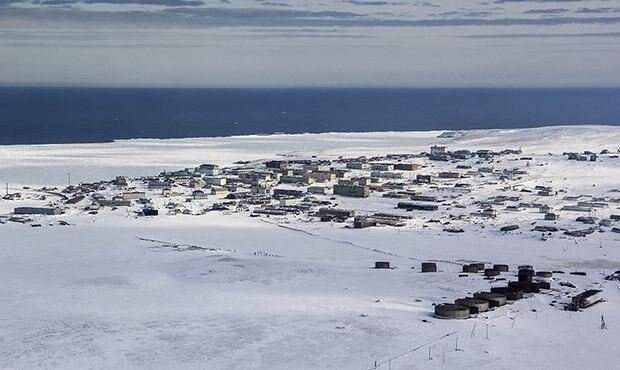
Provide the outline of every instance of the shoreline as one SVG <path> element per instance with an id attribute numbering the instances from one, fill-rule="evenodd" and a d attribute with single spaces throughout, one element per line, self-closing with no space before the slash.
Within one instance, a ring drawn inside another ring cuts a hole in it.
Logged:
<path id="1" fill-rule="evenodd" d="M 542 129 L 575 129 L 598 128 L 620 128 L 620 122 L 613 124 L 586 123 L 574 124 L 544 124 L 540 126 L 520 127 L 473 128 L 461 129 L 445 129 L 411 130 L 361 131 L 336 131 L 314 132 L 278 132 L 262 134 L 258 133 L 253 134 L 206 136 L 166 137 L 168 138 L 150 137 L 120 138 L 102 141 L 90 141 L 31 143 L 0 144 L 0 148 L 4 147 L 33 146 L 88 145 L 140 142 L 170 142 L 225 139 L 245 139 L 262 138 L 313 137 L 324 135 L 348 135 L 352 136 L 375 135 L 425 134 L 435 134 L 439 135 L 445 132 L 452 132 L 456 133 L 463 132 L 471 133 L 484 131 L 492 133 L 493 132 L 510 131 L 515 130 L 522 131 Z"/>

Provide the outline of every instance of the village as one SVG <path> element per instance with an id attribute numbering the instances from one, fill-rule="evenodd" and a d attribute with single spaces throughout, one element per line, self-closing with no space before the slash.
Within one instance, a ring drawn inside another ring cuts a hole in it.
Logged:
<path id="1" fill-rule="evenodd" d="M 507 149 L 498 152 L 489 150 L 449 150 L 444 146 L 433 145 L 428 152 L 413 154 L 389 154 L 384 156 L 329 159 L 284 159 L 238 162 L 229 167 L 207 164 L 146 177 L 130 178 L 119 176 L 112 180 L 68 186 L 64 188 L 23 189 L 25 192 L 7 193 L 2 199 L 15 202 L 34 200 L 44 202 L 46 206 L 16 206 L 12 215 L 3 216 L 2 221 L 29 224 L 33 227 L 42 227 L 42 216 L 54 216 L 58 225 L 68 226 L 69 222 L 60 218 L 67 214 L 85 213 L 95 218 L 101 212 L 125 212 L 130 217 L 200 216 L 211 212 L 245 214 L 250 217 L 273 219 L 276 223 L 304 222 L 325 222 L 341 224 L 343 228 L 358 229 L 380 227 L 436 229 L 446 233 L 463 233 L 472 226 L 498 233 L 522 232 L 536 234 L 542 242 L 550 238 L 586 238 L 595 233 L 620 232 L 620 189 L 614 189 L 606 196 L 570 193 L 565 189 L 528 181 L 528 171 L 531 167 L 548 165 L 543 158 L 523 154 L 521 150 Z M 531 294 L 550 289 L 553 273 L 549 271 L 535 271 L 529 264 L 516 267 L 519 279 L 506 286 L 498 286 L 470 297 L 456 299 L 454 304 L 435 305 L 435 316 L 443 318 L 465 318 L 522 298 L 524 294 Z M 483 263 L 464 264 L 462 272 L 480 274 L 491 280 L 510 270 L 507 264 L 487 266 Z M 600 153 L 561 153 L 566 160 L 588 162 L 618 160 L 618 154 L 603 149 Z M 589 306 L 580 302 L 582 296 L 595 296 L 591 304 L 603 301 L 601 290 L 591 289 L 576 296 L 564 308 L 575 310 Z M 437 272 L 437 263 L 423 262 L 421 272 Z M 375 269 L 390 269 L 390 261 L 376 261 Z M 52 226 L 54 219 L 44 218 Z"/>
<path id="2" fill-rule="evenodd" d="M 544 240 L 550 237 L 565 237 L 583 238 L 595 233 L 608 232 L 620 233 L 620 187 L 601 195 L 571 193 L 568 189 L 529 179 L 528 174 L 532 168 L 549 166 L 549 156 L 524 155 L 520 150 L 450 150 L 444 146 L 433 145 L 428 152 L 413 154 L 389 154 L 384 156 L 328 159 L 279 159 L 263 161 L 243 161 L 224 167 L 213 164 L 201 164 L 196 167 L 164 172 L 154 176 L 131 178 L 119 176 L 112 180 L 58 187 L 26 188 L 10 193 L 8 188 L 2 199 L 16 204 L 12 214 L 0 215 L 0 222 L 19 222 L 35 227 L 41 226 L 40 215 L 56 216 L 46 220 L 66 225 L 63 215 L 86 213 L 95 217 L 100 212 L 125 212 L 131 217 L 186 215 L 199 216 L 209 212 L 242 213 L 252 217 L 276 218 L 280 221 L 335 222 L 347 228 L 390 227 L 417 227 L 437 229 L 447 233 L 463 233 L 468 225 L 476 225 L 491 232 L 510 233 L 534 233 Z M 605 149 L 597 153 L 591 152 L 577 153 L 569 152 L 558 155 L 568 161 L 618 161 L 618 153 Z"/>

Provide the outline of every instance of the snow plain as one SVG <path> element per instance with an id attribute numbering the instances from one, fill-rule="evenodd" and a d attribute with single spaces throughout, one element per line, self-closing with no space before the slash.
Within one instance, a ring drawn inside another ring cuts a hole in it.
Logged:
<path id="1" fill-rule="evenodd" d="M 120 211 L 106 211 L 94 217 L 79 213 L 62 215 L 72 226 L 49 226 L 58 216 L 40 218 L 42 227 L 34 228 L 15 223 L 0 224 L 0 369 L 372 369 L 448 369 L 476 368 L 487 369 L 607 369 L 620 368 L 620 283 L 602 278 L 620 268 L 620 235 L 608 232 L 584 238 L 551 238 L 544 242 L 531 233 L 499 234 L 495 227 L 468 226 L 464 234 L 451 234 L 420 227 L 350 230 L 338 224 L 251 218 L 241 214 L 134 218 Z M 531 169 L 530 181 L 565 188 L 574 193 L 603 194 L 620 186 L 620 160 L 586 163 L 568 162 L 561 152 L 619 148 L 620 128 L 603 126 L 575 126 L 516 130 L 473 130 L 453 138 L 438 138 L 439 132 L 286 135 L 170 140 L 132 140 L 113 143 L 0 147 L 0 180 L 14 187 L 63 184 L 69 171 L 74 182 L 107 179 L 117 175 L 138 176 L 210 162 L 229 164 L 235 161 L 285 157 L 332 157 L 419 152 L 438 142 L 452 148 L 481 149 L 522 148 L 524 155 L 549 156 L 549 166 Z M 480 276 L 458 277 L 462 263 L 469 261 L 532 265 L 541 270 L 585 271 L 588 276 L 556 275 L 554 289 L 469 320 L 440 320 L 432 317 L 433 303 L 448 302 L 492 285 Z M 557 288 L 559 281 L 571 281 L 579 289 L 602 288 L 608 301 L 581 312 L 568 312 L 549 305 L 552 301 L 566 299 L 567 290 Z M 420 274 L 420 261 L 438 261 L 439 273 Z M 395 270 L 376 270 L 371 268 L 376 260 L 390 260 Z M 15 203 L 0 200 L 0 214 L 9 212 Z M 608 329 L 600 330 L 601 314 Z M 171 249 L 167 242 L 185 246 Z"/>

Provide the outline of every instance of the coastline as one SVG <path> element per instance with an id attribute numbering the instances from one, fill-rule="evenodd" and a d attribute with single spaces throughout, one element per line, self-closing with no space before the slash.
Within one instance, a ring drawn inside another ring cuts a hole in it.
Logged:
<path id="1" fill-rule="evenodd" d="M 484 146 L 494 150 L 506 147 L 522 148 L 546 154 L 550 150 L 560 153 L 567 150 L 591 150 L 598 146 L 606 146 L 614 150 L 620 141 L 620 126 L 600 125 L 579 125 L 575 126 L 551 126 L 523 129 L 459 130 L 465 134 L 452 138 L 438 138 L 443 131 L 402 131 L 354 133 L 290 134 L 171 139 L 137 139 L 117 140 L 107 143 L 22 145 L 0 145 L 0 182 L 18 185 L 64 185 L 70 172 L 74 182 L 95 181 L 120 175 L 141 176 L 187 167 L 209 162 L 225 165 L 229 165 L 238 160 L 255 160 L 285 156 L 290 157 L 308 157 L 312 156 L 332 158 L 342 155 L 351 156 L 425 151 L 430 145 L 439 144 L 462 148 L 477 148 Z"/>

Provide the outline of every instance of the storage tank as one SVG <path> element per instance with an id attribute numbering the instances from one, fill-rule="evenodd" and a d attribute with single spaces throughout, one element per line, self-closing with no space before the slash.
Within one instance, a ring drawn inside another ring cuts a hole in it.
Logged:
<path id="1" fill-rule="evenodd" d="M 465 319 L 469 318 L 470 314 L 470 310 L 468 307 L 460 305 L 445 303 L 447 304 L 440 304 L 436 305 L 434 309 L 435 317 L 442 319 Z"/>

